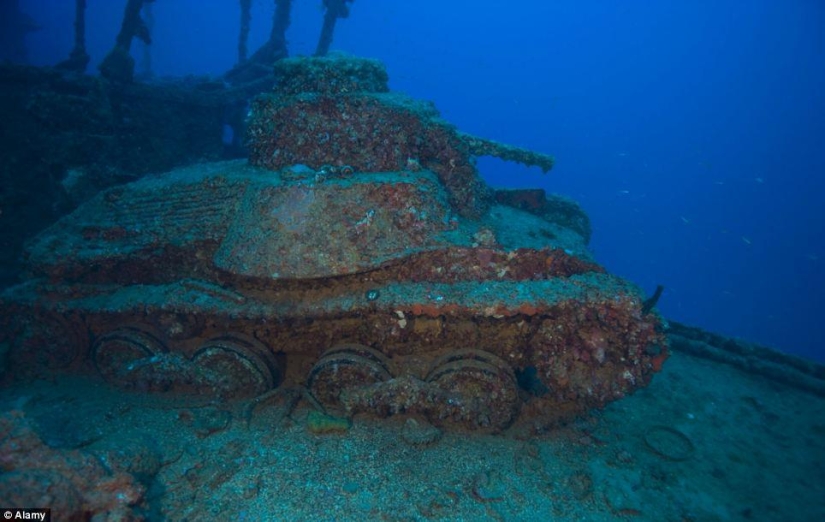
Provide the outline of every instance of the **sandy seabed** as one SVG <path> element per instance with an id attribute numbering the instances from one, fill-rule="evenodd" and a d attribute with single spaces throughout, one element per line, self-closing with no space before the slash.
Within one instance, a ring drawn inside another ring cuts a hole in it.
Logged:
<path id="1" fill-rule="evenodd" d="M 12 501 L 51 502 L 53 520 L 65 520 L 61 509 L 98 514 L 96 520 L 230 520 L 339 521 L 402 520 L 601 521 L 616 520 L 687 521 L 825 521 L 825 399 L 713 362 L 676 352 L 648 388 L 547 434 L 526 436 L 521 429 L 495 435 L 444 433 L 428 444 L 415 444 L 402 417 L 389 419 L 356 418 L 349 429 L 320 434 L 308 430 L 310 408 L 303 401 L 292 411 L 283 397 L 259 405 L 248 419 L 243 406 L 190 402 L 176 398 L 117 391 L 92 378 L 61 376 L 0 389 L 0 409 L 6 424 L 0 435 L 0 506 Z"/>

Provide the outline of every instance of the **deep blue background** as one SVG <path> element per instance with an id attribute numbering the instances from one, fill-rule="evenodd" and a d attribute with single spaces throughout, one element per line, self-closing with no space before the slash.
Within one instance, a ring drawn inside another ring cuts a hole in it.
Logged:
<path id="1" fill-rule="evenodd" d="M 825 212 L 825 4 L 819 0 L 735 0 L 654 2 L 649 0 L 524 0 L 517 2 L 453 0 L 356 0 L 350 18 L 339 23 L 333 48 L 384 60 L 394 88 L 435 102 L 445 116 L 465 131 L 557 155 L 558 164 L 551 174 L 487 159 L 479 165 L 490 184 L 515 187 L 539 186 L 578 199 L 595 224 L 592 249 L 609 270 L 630 278 L 650 293 L 658 282 L 667 286 L 659 308 L 670 318 L 825 361 L 822 339 L 825 320 Z M 236 60 L 239 11 L 237 0 L 157 0 L 153 7 L 155 18 L 153 68 L 158 75 L 221 74 Z M 36 64 L 52 64 L 67 56 L 72 44 L 73 3 L 66 0 L 21 0 L 22 7 L 45 27 L 29 37 L 30 58 Z M 87 39 L 95 66 L 113 44 L 125 0 L 89 1 Z M 313 52 L 321 22 L 320 0 L 295 0 L 289 40 L 293 55 Z M 268 34 L 273 1 L 255 0 L 250 50 L 256 49 Z"/>

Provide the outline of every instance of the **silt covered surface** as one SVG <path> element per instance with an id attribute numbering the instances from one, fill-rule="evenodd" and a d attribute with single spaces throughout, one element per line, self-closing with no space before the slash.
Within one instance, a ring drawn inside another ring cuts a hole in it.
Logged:
<path id="1" fill-rule="evenodd" d="M 586 260 L 590 257 L 581 236 L 559 225 L 507 206 L 495 206 L 479 220 L 461 219 L 450 211 L 446 193 L 432 173 L 425 171 L 333 174 L 300 166 L 275 172 L 246 165 L 242 160 L 189 167 L 104 191 L 31 241 L 26 251 L 29 268 L 35 274 L 64 279 L 148 282 L 185 277 L 218 277 L 218 273 L 269 279 L 309 279 L 362 272 L 421 251 L 453 245 L 511 249 L 522 247 L 559 249 Z M 162 262 L 164 270 L 151 270 Z"/>

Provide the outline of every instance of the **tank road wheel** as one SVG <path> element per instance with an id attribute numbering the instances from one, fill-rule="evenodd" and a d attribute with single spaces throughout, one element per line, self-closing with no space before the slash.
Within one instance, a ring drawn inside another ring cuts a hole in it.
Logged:
<path id="1" fill-rule="evenodd" d="M 199 369 L 197 386 L 210 388 L 221 396 L 234 398 L 258 396 L 278 386 L 283 379 L 283 369 L 273 353 L 261 342 L 253 338 L 234 333 L 211 339 L 204 343 L 193 356 L 194 363 Z"/>
<path id="2" fill-rule="evenodd" d="M 120 386 L 132 386 L 138 384 L 146 373 L 145 369 L 160 355 L 168 351 L 163 343 L 154 336 L 148 332 L 136 327 L 123 327 L 112 331 L 100 337 L 93 345 L 91 354 L 94 365 L 107 382 Z"/>
<path id="3" fill-rule="evenodd" d="M 308 377 L 308 388 L 312 395 L 325 407 L 334 407 L 340 404 L 340 395 L 343 390 L 370 385 L 388 380 L 392 377 L 388 368 L 388 359 L 380 352 L 367 346 L 356 344 L 342 344 L 334 347 L 325 352 L 312 368 Z"/>
<path id="4" fill-rule="evenodd" d="M 73 320 L 60 314 L 46 313 L 34 315 L 24 320 L 21 334 L 11 348 L 11 366 L 29 367 L 33 366 L 52 370 L 65 368 L 69 366 L 76 360 L 80 353 L 88 348 L 89 338 L 88 332 L 79 320 Z"/>
<path id="5" fill-rule="evenodd" d="M 506 428 L 512 421 L 517 413 L 519 402 L 517 379 L 512 369 L 505 361 L 490 353 L 479 350 L 466 349 L 449 353 L 436 360 L 427 376 L 426 380 L 444 391 L 448 398 L 441 407 L 435 409 L 433 422 L 461 427 L 469 429 L 495 432 Z"/>

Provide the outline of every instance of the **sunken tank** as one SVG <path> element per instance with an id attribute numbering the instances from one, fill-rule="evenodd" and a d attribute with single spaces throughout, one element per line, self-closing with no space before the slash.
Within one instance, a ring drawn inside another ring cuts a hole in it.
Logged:
<path id="1" fill-rule="evenodd" d="M 586 251 L 587 219 L 574 204 L 533 191 L 494 191 L 480 179 L 473 160 L 488 154 L 550 170 L 553 158 L 460 133 L 441 119 L 433 106 L 387 91 L 387 74 L 379 62 L 337 56 L 281 60 L 276 66 L 277 88 L 253 100 L 248 120 L 249 160 L 195 165 L 105 190 L 32 240 L 26 250 L 27 279 L 2 294 L 4 341 L 11 375 L 24 376 L 53 371 L 95 371 L 112 384 L 140 390 L 209 393 L 221 398 L 254 398 L 281 387 L 305 387 L 315 405 L 340 414 L 418 414 L 441 426 L 498 432 L 518 420 L 546 425 L 621 397 L 648 383 L 667 355 L 660 319 L 634 285 L 605 272 Z"/>

